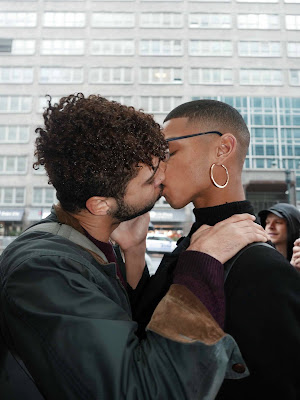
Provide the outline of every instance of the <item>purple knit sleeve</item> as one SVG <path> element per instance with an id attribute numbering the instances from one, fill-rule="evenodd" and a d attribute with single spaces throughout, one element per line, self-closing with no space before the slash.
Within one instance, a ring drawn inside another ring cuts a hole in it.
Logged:
<path id="1" fill-rule="evenodd" d="M 225 309 L 224 278 L 224 267 L 219 261 L 205 253 L 189 250 L 182 253 L 179 258 L 174 272 L 173 283 L 186 286 L 192 293 L 198 297 L 222 328 L 224 327 Z"/>

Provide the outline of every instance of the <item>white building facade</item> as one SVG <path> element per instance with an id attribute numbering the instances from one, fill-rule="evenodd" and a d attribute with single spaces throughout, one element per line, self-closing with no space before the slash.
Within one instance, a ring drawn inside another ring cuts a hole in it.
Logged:
<path id="1" fill-rule="evenodd" d="M 251 143 L 244 170 L 281 170 L 295 177 L 295 202 L 300 203 L 300 0 L 168 0 L 124 0 L 120 1 L 74 0 L 70 1 L 38 0 L 6 1 L 0 0 L 0 226 L 0 234 L 14 234 L 47 214 L 56 197 L 43 171 L 33 171 L 35 128 L 42 123 L 42 111 L 46 103 L 45 94 L 51 95 L 55 100 L 74 92 L 96 93 L 128 105 L 132 105 L 153 114 L 160 124 L 168 112 L 180 103 L 199 98 L 213 98 L 229 103 L 240 111 L 251 131 Z M 183 227 L 185 217 L 181 210 L 172 210 L 161 200 L 152 213 L 155 224 L 172 228 Z M 287 201 L 287 180 L 276 195 L 268 199 L 261 193 L 259 205 L 266 204 L 270 201 Z M 187 212 L 189 222 L 192 213 Z"/>

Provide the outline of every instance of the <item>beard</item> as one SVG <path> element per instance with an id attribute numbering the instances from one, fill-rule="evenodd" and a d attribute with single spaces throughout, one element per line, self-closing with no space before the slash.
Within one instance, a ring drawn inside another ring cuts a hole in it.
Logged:
<path id="1" fill-rule="evenodd" d="M 140 207 L 135 207 L 130 205 L 125 202 L 123 198 L 121 199 L 116 199 L 117 204 L 117 208 L 115 212 L 110 212 L 110 215 L 114 218 L 119 222 L 127 221 L 135 218 L 148 212 L 153 208 L 155 204 L 159 199 L 162 195 L 162 189 L 157 199 L 153 200 L 149 202 L 145 205 L 139 208 Z"/>

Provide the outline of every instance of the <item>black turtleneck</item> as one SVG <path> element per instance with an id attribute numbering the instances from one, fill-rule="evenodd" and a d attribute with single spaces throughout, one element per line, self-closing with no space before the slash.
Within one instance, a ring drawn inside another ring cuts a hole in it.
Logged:
<path id="1" fill-rule="evenodd" d="M 226 203 L 218 206 L 203 208 L 196 208 L 193 210 L 196 220 L 192 227 L 190 232 L 188 236 L 191 236 L 201 225 L 206 224 L 212 226 L 219 222 L 224 220 L 230 217 L 235 214 L 249 213 L 250 214 L 255 215 L 254 210 L 250 202 L 246 200 L 234 202 Z"/>

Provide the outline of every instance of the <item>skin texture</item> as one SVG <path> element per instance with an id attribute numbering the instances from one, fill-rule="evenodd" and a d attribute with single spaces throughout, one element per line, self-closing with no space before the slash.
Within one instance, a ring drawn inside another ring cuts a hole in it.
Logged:
<path id="1" fill-rule="evenodd" d="M 275 246 L 278 251 L 286 257 L 287 255 L 287 223 L 285 219 L 279 217 L 272 213 L 268 213 L 265 224 L 265 229 L 267 233 L 269 239 Z"/>
<path id="2" fill-rule="evenodd" d="M 237 149 L 237 142 L 235 137 L 229 132 L 222 132 L 223 136 L 212 134 L 177 140 L 169 143 L 170 159 L 165 173 L 164 188 L 163 194 L 170 205 L 174 208 L 181 208 L 191 202 L 198 208 L 215 206 L 228 202 L 244 200 L 245 198 L 241 181 L 241 167 L 236 157 Z M 212 127 L 199 122 L 195 123 L 189 122 L 188 118 L 174 118 L 165 123 L 163 132 L 166 139 L 202 132 L 211 131 Z M 226 181 L 226 174 L 222 164 L 226 166 L 228 170 L 230 179 L 228 184 L 225 189 L 220 189 L 214 186 L 210 178 L 210 168 L 213 163 L 217 164 L 214 168 L 214 180 L 222 186 Z"/>

